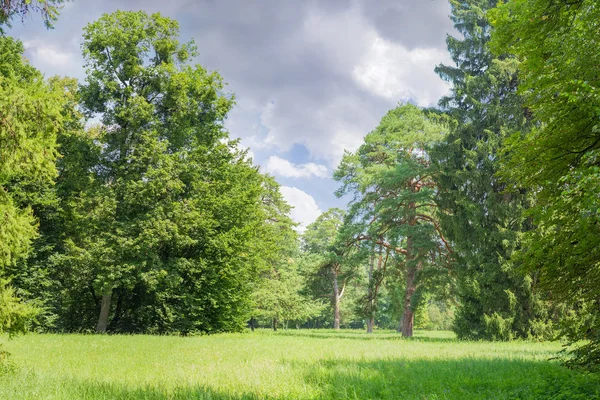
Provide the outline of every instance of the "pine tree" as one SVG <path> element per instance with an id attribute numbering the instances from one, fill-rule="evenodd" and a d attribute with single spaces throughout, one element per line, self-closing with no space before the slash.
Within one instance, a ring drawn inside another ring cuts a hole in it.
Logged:
<path id="1" fill-rule="evenodd" d="M 349 207 L 346 227 L 343 233 L 351 240 L 368 242 L 371 249 L 369 270 L 369 291 L 365 300 L 368 323 L 368 331 L 372 331 L 380 292 L 386 276 L 392 268 L 400 268 L 403 279 L 401 331 L 404 336 L 412 336 L 415 309 L 425 281 L 424 277 L 434 270 L 439 271 L 448 250 L 447 244 L 440 231 L 436 216 L 436 207 L 433 201 L 435 193 L 435 170 L 431 165 L 429 152 L 433 145 L 442 139 L 447 129 L 443 119 L 433 114 L 427 114 L 415 106 L 407 104 L 389 111 L 382 119 L 378 127 L 366 136 L 363 145 L 354 153 L 346 153 L 334 175 L 335 179 L 343 183 L 337 195 L 352 194 L 354 198 Z"/>

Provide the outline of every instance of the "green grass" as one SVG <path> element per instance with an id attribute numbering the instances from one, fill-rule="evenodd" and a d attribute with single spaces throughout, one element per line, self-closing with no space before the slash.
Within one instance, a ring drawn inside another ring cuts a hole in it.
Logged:
<path id="1" fill-rule="evenodd" d="M 3 348 L 11 353 L 11 361 L 17 365 L 17 371 L 0 376 L 0 399 L 280 399 L 584 399 L 600 398 L 600 377 L 562 368 L 556 361 L 547 361 L 561 349 L 559 343 L 515 342 L 508 343 L 458 342 L 449 332 L 417 332 L 415 339 L 405 340 L 389 330 L 369 335 L 358 331 L 288 330 L 275 333 L 264 331 L 250 333 L 192 337 L 61 335 L 26 335 L 12 340 L 2 339 Z"/>

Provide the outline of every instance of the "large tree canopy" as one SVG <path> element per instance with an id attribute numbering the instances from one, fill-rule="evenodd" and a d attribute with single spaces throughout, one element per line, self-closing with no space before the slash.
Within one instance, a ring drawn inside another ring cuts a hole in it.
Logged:
<path id="1" fill-rule="evenodd" d="M 517 94 L 516 59 L 503 55 L 494 58 L 488 47 L 491 28 L 485 12 L 496 4 L 496 0 L 451 0 L 452 18 L 462 37 L 449 36 L 447 40 L 448 48 L 455 65 L 441 65 L 436 68 L 437 74 L 452 84 L 451 94 L 440 101 L 441 108 L 458 123 L 431 155 L 439 170 L 439 192 L 436 198 L 441 210 L 441 227 L 455 250 L 459 304 L 455 321 L 455 330 L 459 337 L 471 339 L 506 339 L 547 334 L 545 322 L 547 316 L 531 278 L 522 273 L 512 258 L 514 251 L 519 248 L 522 235 L 530 226 L 522 213 L 530 204 L 525 190 L 506 192 L 506 186 L 497 175 L 500 168 L 499 156 L 505 140 L 515 130 L 528 129 L 527 115 Z"/>
<path id="2" fill-rule="evenodd" d="M 573 324 L 567 331 L 574 341 L 586 339 L 592 342 L 578 350 L 579 360 L 590 367 L 597 365 L 600 358 L 600 243 L 600 79 L 598 74 L 600 37 L 600 9 L 597 1 L 587 0 L 564 1 L 550 0 L 510 1 L 489 12 L 494 25 L 493 46 L 495 51 L 515 54 L 521 62 L 519 66 L 520 92 L 537 122 L 533 130 L 520 132 L 513 137 L 506 150 L 506 162 L 502 173 L 516 190 L 526 187 L 531 189 L 536 203 L 529 213 L 536 227 L 526 237 L 526 244 L 521 252 L 521 259 L 529 269 L 540 275 L 542 284 L 561 300 L 567 300 L 588 315 L 583 323 Z"/>
<path id="3" fill-rule="evenodd" d="M 85 27 L 83 51 L 87 67 L 86 81 L 79 89 L 79 100 L 86 115 L 96 116 L 102 123 L 80 135 L 64 138 L 65 155 L 60 164 L 57 190 L 60 201 L 59 217 L 62 233 L 54 245 L 52 277 L 63 291 L 54 299 L 54 308 L 59 315 L 62 329 L 89 329 L 95 323 L 97 331 L 203 331 L 210 332 L 240 329 L 250 309 L 251 284 L 266 265 L 270 253 L 279 244 L 267 245 L 274 233 L 267 235 L 270 212 L 260 201 L 265 191 L 265 180 L 223 128 L 223 122 L 233 103 L 231 96 L 224 92 L 224 83 L 218 74 L 187 63 L 196 54 L 193 43 L 179 44 L 177 22 L 156 14 L 117 11 Z"/>
<path id="4" fill-rule="evenodd" d="M 441 255 L 446 254 L 449 249 L 441 233 L 436 216 L 434 170 L 431 166 L 429 152 L 434 144 L 442 140 L 448 129 L 442 119 L 434 114 L 428 115 L 413 105 L 407 104 L 390 111 L 381 121 L 378 127 L 366 136 L 364 144 L 354 153 L 346 153 L 335 173 L 335 178 L 343 184 L 338 194 L 351 194 L 354 198 L 349 207 L 347 220 L 350 226 L 345 230 L 350 240 L 370 242 L 373 252 L 369 277 L 371 289 L 367 300 L 370 304 L 371 320 L 373 320 L 377 299 L 377 293 L 385 277 L 388 263 L 400 266 L 405 283 L 403 301 L 402 334 L 411 337 L 415 306 L 428 268 L 443 264 Z"/>

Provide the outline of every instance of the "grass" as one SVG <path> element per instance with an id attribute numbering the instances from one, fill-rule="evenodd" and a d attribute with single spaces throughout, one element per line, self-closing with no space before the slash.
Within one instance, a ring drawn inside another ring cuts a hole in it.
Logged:
<path id="1" fill-rule="evenodd" d="M 558 343 L 517 342 L 503 343 L 475 342 L 458 342 L 449 332 L 418 332 L 413 339 L 402 339 L 396 333 L 385 331 L 370 335 L 357 331 L 288 330 L 275 333 L 265 331 L 186 338 L 150 336 L 40 335 L 31 334 L 11 340 L 1 339 L 4 349 L 10 352 L 12 362 L 17 365 L 17 370 L 0 376 L 0 399 L 316 399 L 600 399 L 600 377 L 566 369 L 554 361 L 548 361 L 561 349 Z"/>

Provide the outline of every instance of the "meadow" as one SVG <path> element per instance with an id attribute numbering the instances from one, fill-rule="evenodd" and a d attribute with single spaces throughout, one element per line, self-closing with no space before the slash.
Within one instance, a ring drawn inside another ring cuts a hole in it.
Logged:
<path id="1" fill-rule="evenodd" d="M 0 376 L 0 399 L 512 399 L 600 399 L 600 377 L 567 369 L 552 359 L 561 348 L 560 343 L 522 341 L 498 343 L 457 341 L 450 332 L 417 332 L 414 338 L 404 340 L 394 332 L 379 331 L 371 335 L 358 331 L 293 330 L 274 332 L 260 330 L 252 333 L 223 334 L 202 337 L 31 334 L 8 340 L 7 336 L 0 339 L 3 349 L 9 352 L 14 369 Z"/>

